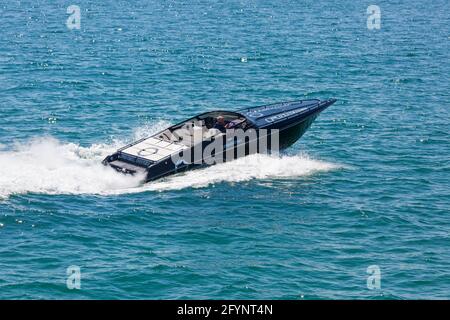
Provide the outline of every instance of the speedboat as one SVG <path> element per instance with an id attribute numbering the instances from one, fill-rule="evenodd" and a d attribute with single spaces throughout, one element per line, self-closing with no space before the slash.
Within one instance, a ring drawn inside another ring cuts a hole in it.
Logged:
<path id="1" fill-rule="evenodd" d="M 143 174 L 146 183 L 174 173 L 233 160 L 253 153 L 275 153 L 292 145 L 305 133 L 312 123 L 321 112 L 334 103 L 336 99 L 319 100 L 315 99 L 308 99 L 248 108 L 236 111 L 226 111 L 220 110 L 203 113 L 125 146 L 103 160 L 103 164 L 111 167 L 124 174 Z"/>

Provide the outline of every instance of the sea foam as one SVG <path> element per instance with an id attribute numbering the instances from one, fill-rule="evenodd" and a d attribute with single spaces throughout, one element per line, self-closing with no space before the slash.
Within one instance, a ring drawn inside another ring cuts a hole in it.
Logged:
<path id="1" fill-rule="evenodd" d="M 338 165 L 331 163 L 312 159 L 305 155 L 285 156 L 253 155 L 230 162 L 217 165 L 176 175 L 157 181 L 143 184 L 144 176 L 135 176 L 123 175 L 108 167 L 103 166 L 101 162 L 104 158 L 129 141 L 117 141 L 107 144 L 96 144 L 86 147 L 81 146 L 75 143 L 66 143 L 51 137 L 41 137 L 32 139 L 23 143 L 17 143 L 11 148 L 0 149 L 0 198 L 7 198 L 14 194 L 36 193 L 47 194 L 83 194 L 112 195 L 150 191 L 159 191 L 206 187 L 216 183 L 248 181 L 254 179 L 294 178 L 310 175 L 316 172 L 337 169 Z M 150 135 L 155 132 L 155 127 L 159 129 L 169 124 L 160 122 L 154 125 L 137 128 L 131 140 Z"/>

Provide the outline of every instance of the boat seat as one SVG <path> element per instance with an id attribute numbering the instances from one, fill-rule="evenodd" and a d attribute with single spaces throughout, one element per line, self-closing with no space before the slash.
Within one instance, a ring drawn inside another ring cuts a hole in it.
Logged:
<path id="1" fill-rule="evenodd" d="M 195 125 L 188 129 L 183 129 L 185 128 L 176 131 L 176 133 L 179 138 L 179 142 L 189 147 L 198 143 L 202 142 L 203 138 L 203 133 L 205 129 L 205 127 L 195 126 Z"/>
<path id="2" fill-rule="evenodd" d="M 210 128 L 212 129 L 206 130 L 203 134 L 203 140 L 210 140 L 211 138 L 219 135 L 223 133 L 218 129 L 214 128 Z"/>

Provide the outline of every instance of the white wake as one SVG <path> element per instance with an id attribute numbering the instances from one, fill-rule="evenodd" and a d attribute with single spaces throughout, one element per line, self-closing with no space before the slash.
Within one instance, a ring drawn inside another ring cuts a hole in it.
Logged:
<path id="1" fill-rule="evenodd" d="M 229 162 L 197 170 L 191 171 L 148 184 L 142 188 L 149 190 L 160 191 L 182 189 L 191 187 L 196 188 L 206 187 L 213 184 L 224 182 L 241 182 L 256 179 L 265 179 L 296 178 L 313 174 L 317 172 L 337 169 L 341 166 L 332 163 L 310 159 L 307 155 L 285 156 L 275 156 L 256 154 Z"/>
<path id="2" fill-rule="evenodd" d="M 75 143 L 65 143 L 50 137 L 33 139 L 25 143 L 18 143 L 13 147 L 0 146 L 0 198 L 6 198 L 15 194 L 37 193 L 44 194 L 89 194 L 106 195 L 154 191 L 177 190 L 191 187 L 196 188 L 204 187 L 221 182 L 240 182 L 255 179 L 294 178 L 310 175 L 316 172 L 333 170 L 339 167 L 335 164 L 311 159 L 306 156 L 285 156 L 279 157 L 264 155 L 254 155 L 231 162 L 172 176 L 162 180 L 143 184 L 143 176 L 128 176 L 118 173 L 114 170 L 101 164 L 104 158 L 129 141 L 118 141 L 108 144 L 95 144 L 85 148 Z M 155 125 L 138 128 L 131 140 L 150 135 L 154 132 L 169 125 L 163 121 Z"/>

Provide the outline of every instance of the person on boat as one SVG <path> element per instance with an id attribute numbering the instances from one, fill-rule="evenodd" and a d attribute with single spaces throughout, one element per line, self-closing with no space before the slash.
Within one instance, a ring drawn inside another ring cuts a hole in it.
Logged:
<path id="1" fill-rule="evenodd" d="M 223 116 L 222 117 L 221 115 L 216 118 L 216 122 L 214 126 L 214 128 L 220 130 L 223 134 L 226 131 L 227 125 L 229 122 L 230 121 L 226 121 Z"/>

